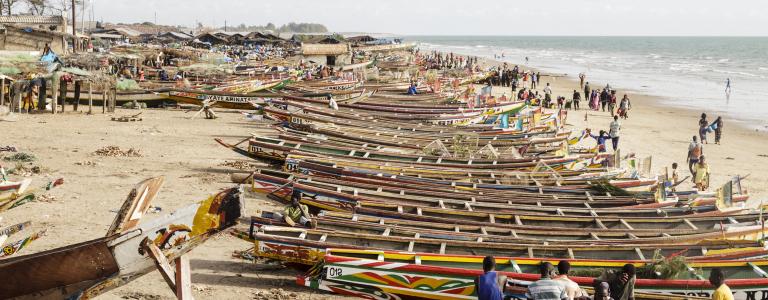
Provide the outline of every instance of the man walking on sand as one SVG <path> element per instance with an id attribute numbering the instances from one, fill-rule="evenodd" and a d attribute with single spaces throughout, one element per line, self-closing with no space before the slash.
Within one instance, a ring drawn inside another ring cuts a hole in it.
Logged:
<path id="1" fill-rule="evenodd" d="M 617 150 L 619 141 L 619 136 L 621 125 L 619 121 L 618 120 L 618 116 L 614 116 L 609 128 L 609 136 L 611 137 L 612 145 L 614 152 Z"/>
<path id="2" fill-rule="evenodd" d="M 688 151 L 688 159 L 689 171 L 694 175 L 694 168 L 693 170 L 694 165 L 698 163 L 699 160 L 703 153 L 703 145 L 697 141 L 697 137 L 693 135 L 692 140 L 689 146 Z"/>
<path id="3" fill-rule="evenodd" d="M 587 83 L 584 86 L 584 94 L 587 101 L 591 100 L 590 99 L 591 91 L 590 87 L 589 82 L 585 82 Z"/>
<path id="4" fill-rule="evenodd" d="M 573 106 L 574 110 L 579 110 L 579 103 L 581 99 L 580 93 L 576 90 L 574 90 L 573 93 Z"/>

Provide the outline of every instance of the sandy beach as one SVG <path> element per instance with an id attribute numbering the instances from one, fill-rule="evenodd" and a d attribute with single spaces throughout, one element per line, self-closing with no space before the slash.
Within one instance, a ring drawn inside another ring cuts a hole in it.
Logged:
<path id="1" fill-rule="evenodd" d="M 27 220 L 33 221 L 35 228 L 47 228 L 47 235 L 31 245 L 22 253 L 34 253 L 103 236 L 131 187 L 140 180 L 153 176 L 166 175 L 166 184 L 153 204 L 162 210 L 154 215 L 164 214 L 230 186 L 229 173 L 239 170 L 223 165 L 227 161 L 249 161 L 215 143 L 214 136 L 234 141 L 247 137 L 248 133 L 269 132 L 262 124 L 246 121 L 240 113 L 233 111 L 221 111 L 217 120 L 188 119 L 194 113 L 181 110 L 142 110 L 142 122 L 113 122 L 109 117 L 134 114 L 134 110 L 118 109 L 114 115 L 77 113 L 20 115 L 17 122 L 3 122 L 4 130 L 0 131 L 0 146 L 11 145 L 38 158 L 32 164 L 41 167 L 43 173 L 30 176 L 40 183 L 47 179 L 63 177 L 67 183 L 51 192 L 49 200 L 30 203 L 20 208 L 3 213 L 3 224 L 11 224 Z M 331 299 L 339 296 L 318 293 L 295 285 L 295 271 L 272 265 L 254 264 L 232 257 L 233 251 L 247 249 L 252 245 L 227 235 L 221 234 L 191 252 L 193 292 L 198 299 Z M 658 99 L 629 92 L 633 107 L 628 120 L 623 120 L 620 147 L 624 153 L 633 152 L 640 157 L 653 155 L 653 171 L 660 171 L 674 161 L 680 164 L 683 177 L 688 174 L 685 158 L 688 142 L 697 129 L 698 111 L 669 108 Z M 749 176 L 744 185 L 752 196 L 752 204 L 757 204 L 768 195 L 768 171 L 761 166 L 768 162 L 767 134 L 732 125 L 726 118 L 722 145 L 707 145 L 704 150 L 713 171 L 712 186 L 717 186 L 736 175 Z M 173 295 L 157 271 L 104 295 L 100 299 L 172 299 Z M 582 110 L 569 112 L 567 124 L 575 133 L 585 128 L 607 129 L 610 119 L 609 113 Z M 555 95 L 570 95 L 579 83 L 571 79 L 545 77 L 541 80 L 542 86 L 551 81 Z M 140 152 L 142 157 L 105 157 L 94 155 L 95 151 L 107 146 L 117 146 L 124 150 L 132 148 Z M 251 195 L 246 204 L 247 215 L 254 214 L 260 209 L 276 206 L 273 202 Z M 594 141 L 587 138 L 580 146 L 594 146 Z M 6 168 L 14 168 L 14 163 L 2 161 Z M 497 88 L 496 93 L 509 92 L 508 88 Z M 592 86 L 603 86 L 604 83 L 591 82 Z M 625 92 L 620 87 L 616 87 L 620 96 Z M 692 185 L 687 181 L 682 187 L 688 188 Z"/>
<path id="2" fill-rule="evenodd" d="M 229 173 L 240 170 L 221 165 L 227 161 L 242 161 L 241 156 L 217 144 L 212 138 L 220 137 L 232 140 L 246 138 L 248 133 L 260 131 L 252 122 L 245 122 L 239 112 L 220 112 L 217 120 L 189 119 L 192 114 L 179 110 L 144 110 L 140 122 L 114 122 L 105 114 L 86 115 L 80 113 L 19 115 L 18 122 L 3 122 L 4 130 L 0 131 L 1 144 L 16 146 L 19 151 L 35 155 L 38 159 L 31 164 L 42 167 L 42 174 L 31 176 L 38 185 L 51 178 L 64 177 L 65 184 L 49 192 L 52 199 L 30 203 L 3 213 L 2 224 L 7 225 L 32 220 L 34 229 L 47 229 L 47 234 L 19 254 L 28 254 L 103 237 L 131 188 L 141 180 L 155 176 L 165 176 L 166 180 L 161 192 L 152 203 L 162 211 L 146 216 L 150 218 L 169 213 L 190 203 L 202 200 L 221 189 L 235 185 L 229 182 Z M 271 289 L 283 289 L 282 296 L 295 299 L 319 299 L 334 298 L 295 285 L 295 271 L 274 266 L 254 264 L 232 257 L 233 251 L 247 249 L 253 245 L 222 233 L 193 250 L 190 256 L 194 297 L 201 299 L 260 299 L 258 293 L 264 293 L 266 299 L 276 299 L 279 292 Z M 158 272 L 153 272 L 127 285 L 103 295 L 98 299 L 176 299 Z M 97 157 L 93 152 L 105 146 L 118 146 L 124 150 L 133 148 L 141 153 L 142 157 Z M 255 214 L 258 210 L 275 205 L 256 195 L 247 197 L 246 208 L 247 215 Z M 134 110 L 117 109 L 116 116 L 135 114 Z M 5 168 L 11 168 L 16 164 L 0 160 Z"/>
<path id="3" fill-rule="evenodd" d="M 669 106 L 662 97 L 645 95 L 618 86 L 610 85 L 617 90 L 618 100 L 626 93 L 631 101 L 632 106 L 627 120 L 620 120 L 622 127 L 619 147 L 623 154 L 634 153 L 641 158 L 652 156 L 652 171 L 662 175 L 665 166 L 671 169 L 672 162 L 678 162 L 681 178 L 690 175 L 686 164 L 688 146 L 693 135 L 698 136 L 698 120 L 702 112 L 707 114 L 710 122 L 718 116 L 712 112 Z M 704 146 L 704 155 L 709 162 L 712 174 L 710 191 L 715 189 L 737 175 L 748 176 L 743 182 L 743 187 L 751 194 L 749 205 L 759 205 L 761 200 L 768 202 L 768 170 L 762 167 L 768 160 L 768 131 L 754 129 L 740 120 L 733 120 L 724 115 L 723 137 L 720 145 L 714 144 L 714 132 L 708 135 L 710 143 Z M 608 130 L 612 118 L 609 112 L 589 110 L 586 101 L 581 100 L 581 110 L 568 110 L 567 124 L 575 136 L 585 128 L 591 128 L 594 134 L 601 129 Z M 573 89 L 583 93 L 575 74 L 565 76 L 558 74 L 554 77 L 542 72 L 542 77 L 536 91 L 543 95 L 543 88 L 549 82 L 553 91 L 553 100 L 558 96 L 564 96 L 568 99 L 572 99 Z M 494 87 L 494 95 L 511 94 L 511 87 Z M 603 88 L 609 83 L 591 81 L 587 73 L 587 79 L 592 89 Z M 586 138 L 576 146 L 594 147 L 596 143 L 594 139 Z M 486 59 L 481 61 L 484 66 L 501 66 L 503 62 Z M 688 180 L 681 184 L 681 188 L 693 188 L 692 182 Z M 520 65 L 521 69 L 539 71 L 534 67 L 527 67 Z M 508 63 L 511 68 L 515 65 Z"/>

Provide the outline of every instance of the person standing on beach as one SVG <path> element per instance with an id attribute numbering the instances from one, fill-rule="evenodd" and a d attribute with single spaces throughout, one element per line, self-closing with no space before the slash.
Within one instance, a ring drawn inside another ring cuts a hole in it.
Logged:
<path id="1" fill-rule="evenodd" d="M 594 111 L 599 111 L 599 106 L 598 102 L 599 96 L 597 92 L 597 90 L 592 90 L 590 96 L 591 101 L 590 106 Z"/>
<path id="2" fill-rule="evenodd" d="M 585 73 L 580 73 L 579 75 L 580 83 L 580 87 L 583 88 L 588 89 L 586 88 L 585 87 L 585 80 L 586 76 Z"/>
<path id="3" fill-rule="evenodd" d="M 605 89 L 604 88 L 600 94 L 600 105 L 602 109 L 603 112 L 605 112 L 606 106 L 609 100 L 610 95 L 609 95 L 607 90 Z"/>
<path id="4" fill-rule="evenodd" d="M 697 164 L 694 167 L 694 182 L 698 191 L 706 191 L 708 187 L 709 183 L 710 168 L 709 167 L 705 160 L 705 158 L 702 154 Z"/>
<path id="5" fill-rule="evenodd" d="M 719 145 L 721 139 L 723 122 L 721 117 L 719 115 L 717 118 L 710 127 L 712 128 L 713 127 L 714 128 L 715 136 L 715 144 Z"/>
<path id="6" fill-rule="evenodd" d="M 590 87 L 589 82 L 586 82 L 583 87 L 584 92 L 585 100 L 589 101 L 591 98 L 591 91 Z"/>
<path id="7" fill-rule="evenodd" d="M 618 113 L 621 118 L 627 119 L 628 117 L 628 111 L 631 107 L 631 104 L 629 99 L 627 95 L 625 93 L 619 105 L 619 109 Z"/>
<path id="8" fill-rule="evenodd" d="M 702 144 L 708 144 L 706 135 L 708 130 L 709 124 L 706 118 L 708 118 L 707 117 L 706 113 L 702 113 L 698 125 L 699 123 L 699 136 Z"/>
<path id="9" fill-rule="evenodd" d="M 609 131 L 609 135 L 611 139 L 614 152 L 617 150 L 619 141 L 619 135 L 621 127 L 621 125 L 619 121 L 618 120 L 618 116 L 613 116 L 613 120 L 610 124 Z"/>
<path id="10" fill-rule="evenodd" d="M 536 75 L 536 84 L 539 85 L 540 85 L 540 80 L 541 76 L 540 72 L 537 72 Z"/>
<path id="11" fill-rule="evenodd" d="M 726 86 L 725 91 L 727 94 L 730 94 L 731 90 L 731 83 L 730 78 L 727 78 L 726 82 Z"/>
<path id="12" fill-rule="evenodd" d="M 531 90 L 536 89 L 537 81 L 538 78 L 536 73 L 532 72 L 531 73 Z"/>
<path id="13" fill-rule="evenodd" d="M 688 159 L 689 171 L 694 174 L 693 166 L 698 162 L 700 158 L 703 154 L 703 145 L 698 142 L 696 136 L 692 136 L 692 141 L 689 145 L 688 154 Z"/>
<path id="14" fill-rule="evenodd" d="M 616 106 L 617 101 L 616 98 L 616 92 L 612 90 L 610 93 L 608 104 L 608 108 L 610 112 L 611 116 L 614 116 L 614 110 Z"/>
<path id="15" fill-rule="evenodd" d="M 579 110 L 579 103 L 581 99 L 580 93 L 576 90 L 574 90 L 573 93 L 573 97 L 572 102 L 573 100 L 573 106 L 574 110 Z"/>
<path id="16" fill-rule="evenodd" d="M 545 94 L 545 97 L 544 102 L 546 107 L 549 107 L 549 105 L 551 101 L 551 97 L 552 91 L 549 83 L 548 82 L 543 90 Z"/>
<path id="17" fill-rule="evenodd" d="M 591 130 L 590 129 L 586 129 L 586 133 L 597 141 L 597 145 L 598 151 L 599 153 L 603 153 L 606 152 L 606 148 L 605 143 L 610 137 L 604 130 L 600 130 L 598 136 L 591 134 Z"/>
<path id="18" fill-rule="evenodd" d="M 723 271 L 719 268 L 714 268 L 710 271 L 709 282 L 716 288 L 712 294 L 712 300 L 734 300 L 733 294 L 731 290 L 725 283 L 725 276 Z"/>

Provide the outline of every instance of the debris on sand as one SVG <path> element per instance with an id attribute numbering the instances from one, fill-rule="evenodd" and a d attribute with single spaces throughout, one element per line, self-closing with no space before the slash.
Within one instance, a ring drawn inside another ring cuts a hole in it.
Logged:
<path id="1" fill-rule="evenodd" d="M 244 161 L 226 161 L 218 165 L 222 166 L 229 167 L 241 170 L 249 169 L 254 169 L 258 167 L 258 165 L 250 162 Z"/>
<path id="2" fill-rule="evenodd" d="M 74 163 L 76 164 L 74 165 L 87 166 L 95 166 L 99 165 L 95 162 L 89 160 L 85 160 L 83 161 Z"/>
<path id="3" fill-rule="evenodd" d="M 124 299 L 148 300 L 159 300 L 170 299 L 174 299 L 176 298 L 164 297 L 160 295 L 150 294 L 149 294 L 138 292 L 129 292 L 122 295 L 121 298 Z"/>
<path id="4" fill-rule="evenodd" d="M 3 159 L 7 161 L 27 162 L 31 162 L 35 160 L 36 158 L 34 155 L 23 152 L 19 152 L 9 156 L 5 156 Z"/>
<path id="5" fill-rule="evenodd" d="M 94 155 L 100 156 L 113 157 L 142 157 L 141 151 L 137 149 L 131 148 L 127 150 L 123 150 L 117 146 L 106 146 L 94 151 Z"/>

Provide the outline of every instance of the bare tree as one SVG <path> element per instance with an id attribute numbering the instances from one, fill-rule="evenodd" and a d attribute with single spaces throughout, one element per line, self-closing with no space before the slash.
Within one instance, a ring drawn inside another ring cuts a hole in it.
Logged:
<path id="1" fill-rule="evenodd" d="M 42 15 L 46 14 L 51 6 L 51 4 L 49 0 L 24 0 L 30 14 L 37 15 Z"/>
<path id="2" fill-rule="evenodd" d="M 5 15 L 10 15 L 13 13 L 13 9 L 15 5 L 20 1 L 16 0 L 0 0 L 0 15 L 7 14 Z"/>

